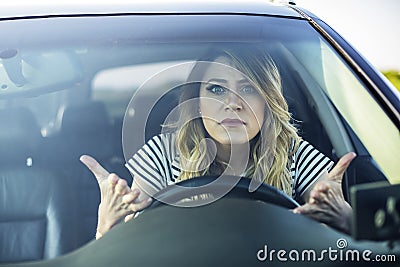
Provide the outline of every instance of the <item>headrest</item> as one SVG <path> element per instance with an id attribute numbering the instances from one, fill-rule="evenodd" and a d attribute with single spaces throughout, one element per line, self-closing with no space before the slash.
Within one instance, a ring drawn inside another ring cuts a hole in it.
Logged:
<path id="1" fill-rule="evenodd" d="M 179 102 L 180 96 L 184 87 L 185 86 L 178 86 L 169 91 L 159 98 L 155 105 L 152 108 L 147 119 L 145 129 L 145 137 L 146 141 L 157 135 L 161 133 L 161 129 L 162 129 L 161 125 L 165 123 L 165 120 L 172 110 L 178 106 Z"/>
<path id="2" fill-rule="evenodd" d="M 67 107 L 64 112 L 62 117 L 61 130 L 62 134 L 71 134 L 75 135 L 80 134 L 88 134 L 93 133 L 110 126 L 110 120 L 104 103 L 100 102 L 91 102 L 83 104 L 74 105 Z"/>
<path id="3" fill-rule="evenodd" d="M 42 138 L 39 126 L 33 113 L 28 108 L 9 108 L 5 109 L 0 109 L 0 161 L 13 160 L 16 158 L 25 158 L 25 159 L 33 154 L 38 146 Z"/>

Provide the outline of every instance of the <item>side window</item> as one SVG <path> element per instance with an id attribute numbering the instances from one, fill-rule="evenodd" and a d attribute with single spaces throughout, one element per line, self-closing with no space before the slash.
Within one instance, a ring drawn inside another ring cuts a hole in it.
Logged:
<path id="1" fill-rule="evenodd" d="M 388 180 L 392 183 L 400 183 L 400 164 L 398 164 L 398 157 L 400 149 L 400 135 L 398 130 L 379 105 L 369 93 L 363 84 L 335 51 L 323 39 L 315 38 L 303 43 L 289 44 L 287 47 L 294 56 L 291 60 L 291 64 L 305 84 L 308 101 L 312 104 L 328 133 L 334 147 L 340 150 L 338 154 L 342 154 L 354 148 L 344 126 L 335 114 L 337 110 L 351 128 Z"/>
<path id="2" fill-rule="evenodd" d="M 330 48 L 322 41 L 321 46 L 323 74 L 323 79 L 324 83 L 323 87 L 336 107 L 353 130 L 358 136 L 366 148 L 388 178 L 393 183 L 400 183 L 400 166 L 398 163 L 398 157 L 400 149 L 400 135 L 398 130 L 362 84 L 352 72 Z"/>

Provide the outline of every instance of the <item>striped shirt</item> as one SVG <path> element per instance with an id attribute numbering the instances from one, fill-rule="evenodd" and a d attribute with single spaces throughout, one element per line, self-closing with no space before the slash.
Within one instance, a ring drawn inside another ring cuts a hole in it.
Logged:
<path id="1" fill-rule="evenodd" d="M 142 188 L 143 186 L 147 194 L 153 195 L 160 190 L 170 185 L 175 183 L 181 172 L 179 156 L 175 141 L 174 134 L 167 133 L 155 136 L 146 143 L 128 162 L 126 166 Z M 292 178 L 292 197 L 296 199 L 303 196 L 304 192 L 310 187 L 325 170 L 327 171 L 332 167 L 333 163 L 330 159 L 316 149 L 305 140 L 301 140 L 298 148 L 292 157 L 290 169 L 290 174 Z M 137 177 L 140 177 L 140 181 L 138 181 Z"/>

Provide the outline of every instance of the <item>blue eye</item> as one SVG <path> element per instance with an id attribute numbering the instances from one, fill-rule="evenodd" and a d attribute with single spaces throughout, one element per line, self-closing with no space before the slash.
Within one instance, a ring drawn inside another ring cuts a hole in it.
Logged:
<path id="1" fill-rule="evenodd" d="M 251 94 L 256 93 L 256 90 L 254 89 L 255 88 L 249 85 L 246 86 L 242 87 L 240 91 L 245 94 Z"/>
<path id="2" fill-rule="evenodd" d="M 212 84 L 208 86 L 207 85 L 206 89 L 214 94 L 219 95 L 225 94 L 227 90 L 223 87 L 219 85 Z"/>

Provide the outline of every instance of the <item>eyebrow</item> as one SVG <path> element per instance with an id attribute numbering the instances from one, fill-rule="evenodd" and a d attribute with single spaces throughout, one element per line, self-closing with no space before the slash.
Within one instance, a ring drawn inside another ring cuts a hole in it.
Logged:
<path id="1" fill-rule="evenodd" d="M 213 78 L 209 80 L 208 79 L 207 83 L 227 83 L 227 80 L 223 79 L 215 78 Z"/>
<path id="2" fill-rule="evenodd" d="M 213 78 L 209 80 L 208 79 L 207 83 L 227 83 L 227 80 L 218 78 Z M 241 84 L 245 83 L 249 83 L 250 82 L 246 79 L 242 79 L 241 81 L 240 79 L 238 83 L 242 83 Z"/>

